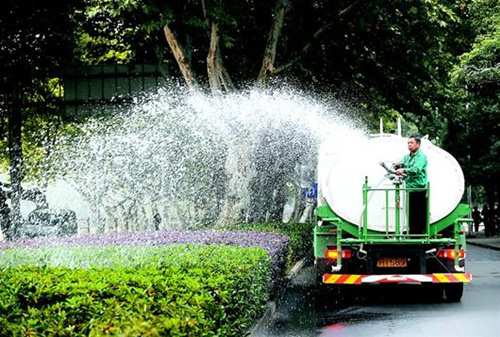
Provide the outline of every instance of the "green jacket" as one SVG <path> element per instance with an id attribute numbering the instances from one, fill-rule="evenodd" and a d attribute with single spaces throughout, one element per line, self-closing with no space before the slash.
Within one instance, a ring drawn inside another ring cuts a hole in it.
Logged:
<path id="1" fill-rule="evenodd" d="M 403 160 L 400 167 L 405 169 L 405 173 L 407 176 L 405 180 L 407 188 L 427 188 L 427 158 L 425 154 L 419 149 L 414 153 L 410 153 L 404 156 Z"/>

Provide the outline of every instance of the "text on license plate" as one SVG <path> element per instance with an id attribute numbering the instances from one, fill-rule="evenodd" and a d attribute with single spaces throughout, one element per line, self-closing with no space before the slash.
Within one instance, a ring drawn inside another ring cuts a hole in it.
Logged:
<path id="1" fill-rule="evenodd" d="M 407 267 L 407 258 L 392 258 L 382 257 L 377 259 L 377 267 Z"/>

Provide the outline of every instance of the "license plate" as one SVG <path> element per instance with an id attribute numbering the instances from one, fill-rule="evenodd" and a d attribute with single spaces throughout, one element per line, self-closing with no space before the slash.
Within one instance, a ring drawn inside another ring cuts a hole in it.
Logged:
<path id="1" fill-rule="evenodd" d="M 378 258 L 377 263 L 377 267 L 382 267 L 380 268 L 389 267 L 407 267 L 407 259 L 405 258 L 391 258 L 381 257 L 383 258 Z"/>

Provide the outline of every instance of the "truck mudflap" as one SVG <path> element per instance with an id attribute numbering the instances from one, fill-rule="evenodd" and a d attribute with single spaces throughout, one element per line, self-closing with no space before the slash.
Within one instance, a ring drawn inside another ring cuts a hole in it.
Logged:
<path id="1" fill-rule="evenodd" d="M 377 275 L 365 275 L 343 274 L 323 274 L 323 284 L 348 284 L 352 285 L 386 283 L 468 283 L 472 281 L 472 275 L 469 273 L 436 273 L 434 274 L 399 274 Z"/>

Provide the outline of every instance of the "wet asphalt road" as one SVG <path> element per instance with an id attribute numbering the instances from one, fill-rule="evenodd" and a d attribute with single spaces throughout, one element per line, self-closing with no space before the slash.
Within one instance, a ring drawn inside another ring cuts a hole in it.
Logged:
<path id="1" fill-rule="evenodd" d="M 482 336 L 500 336 L 500 251 L 496 251 L 469 245 L 466 269 L 473 274 L 473 282 L 465 285 L 464 294 L 461 302 L 457 303 L 438 302 L 428 298 L 425 291 L 421 286 L 405 285 L 384 288 L 377 286 L 362 289 L 335 302 L 330 294 L 318 290 L 314 285 L 314 275 L 312 265 L 308 264 L 298 274 L 287 291 L 278 304 L 275 314 L 264 323 L 263 328 L 254 335 L 266 337 L 285 336 L 289 337 L 328 336 L 416 336 L 420 337 L 431 336 L 465 336 L 469 337 Z"/>

